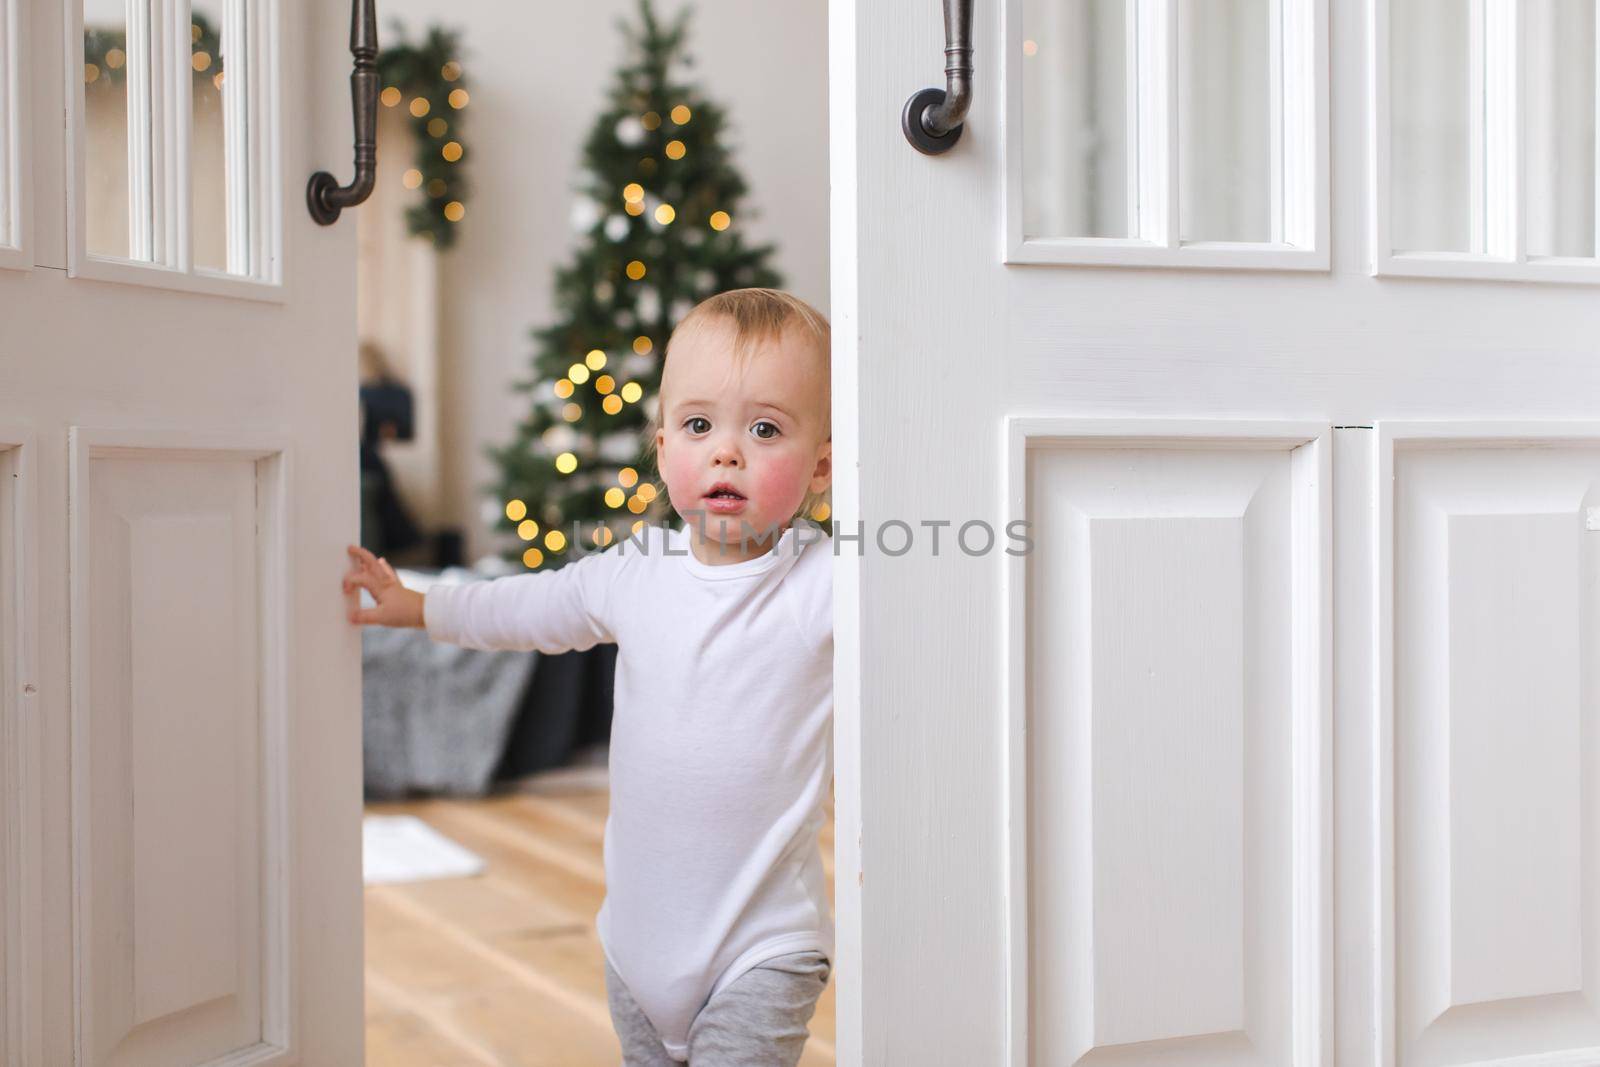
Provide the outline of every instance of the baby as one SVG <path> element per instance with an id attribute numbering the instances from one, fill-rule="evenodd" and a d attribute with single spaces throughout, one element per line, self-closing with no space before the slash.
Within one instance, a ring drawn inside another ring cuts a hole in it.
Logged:
<path id="1" fill-rule="evenodd" d="M 666 352 L 653 445 L 665 490 L 684 527 L 644 526 L 633 536 L 551 571 L 428 589 L 425 595 L 403 588 L 388 563 L 353 545 L 344 590 L 367 589 L 377 606 L 351 611 L 351 622 L 426 628 L 431 638 L 474 648 L 560 652 L 618 643 L 610 765 L 611 804 L 603 843 L 607 894 L 596 923 L 607 961 L 608 1000 L 627 1067 L 664 1067 L 685 1059 L 693 1067 L 795 1067 L 831 966 L 833 929 L 817 837 L 831 783 L 832 649 L 831 554 L 828 539 L 803 515 L 831 482 L 830 333 L 826 320 L 802 300 L 770 289 L 745 289 L 723 293 L 699 304 L 677 325 Z"/>

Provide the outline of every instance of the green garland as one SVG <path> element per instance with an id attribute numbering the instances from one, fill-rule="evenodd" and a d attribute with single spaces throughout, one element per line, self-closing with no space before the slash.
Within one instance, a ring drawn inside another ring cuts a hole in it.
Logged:
<path id="1" fill-rule="evenodd" d="M 406 187 L 420 189 L 422 200 L 405 211 L 409 233 L 428 236 L 440 249 L 451 247 L 457 235 L 457 225 L 464 216 L 470 188 L 464 168 L 469 154 L 462 134 L 463 110 L 470 99 L 458 60 L 460 32 L 433 26 L 418 45 L 407 42 L 402 25 L 395 23 L 390 33 L 401 43 L 380 50 L 378 69 L 383 87 L 379 99 L 385 107 L 404 107 L 409 113 L 415 144 L 412 169 L 405 174 Z"/>

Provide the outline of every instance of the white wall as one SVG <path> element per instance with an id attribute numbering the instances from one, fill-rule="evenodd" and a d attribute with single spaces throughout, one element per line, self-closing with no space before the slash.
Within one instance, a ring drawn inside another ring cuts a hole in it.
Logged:
<path id="1" fill-rule="evenodd" d="M 495 473 L 482 448 L 506 442 L 527 398 L 508 387 L 525 374 L 533 349 L 528 328 L 555 320 L 552 278 L 575 244 L 570 218 L 583 140 L 602 106 L 624 46 L 614 21 L 635 16 L 635 0 L 518 4 L 482 0 L 384 0 L 379 9 L 382 29 L 398 16 L 413 37 L 432 21 L 461 28 L 471 98 L 466 127 L 473 188 L 460 241 L 442 260 L 441 373 L 442 512 L 467 533 L 469 561 L 493 549 L 479 490 Z M 752 189 L 738 224 L 750 239 L 778 243 L 776 264 L 791 289 L 826 312 L 828 293 L 827 65 L 826 4 L 820 0 L 697 0 L 689 34 L 694 80 L 729 113 L 738 164 Z M 685 7 L 684 0 L 657 0 L 663 18 Z"/>

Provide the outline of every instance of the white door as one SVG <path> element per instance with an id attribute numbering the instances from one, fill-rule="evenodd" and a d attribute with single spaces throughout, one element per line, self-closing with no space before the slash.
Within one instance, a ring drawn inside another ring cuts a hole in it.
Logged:
<path id="1" fill-rule="evenodd" d="M 944 155 L 922 155 L 901 135 L 900 111 L 914 91 L 943 82 L 944 26 L 929 0 L 838 1 L 831 12 L 838 521 L 865 544 L 841 543 L 837 587 L 840 1063 L 877 1065 L 1391 1067 L 1600 1063 L 1600 392 L 1594 0 L 979 0 L 975 16 L 975 99 L 959 141 Z M 968 556 L 953 537 L 967 520 L 987 522 L 996 547 Z M 1029 520 L 1032 551 L 1008 556 L 1010 520 Z"/>
<path id="2" fill-rule="evenodd" d="M 326 229 L 308 218 L 304 187 L 315 169 L 351 175 L 349 4 L 264 0 L 0 0 L 0 876 L 0 1060 L 10 1067 L 175 1067 L 227 1063 L 349 1067 L 362 1061 L 359 639 L 346 623 L 336 584 L 357 529 L 354 217 Z"/>

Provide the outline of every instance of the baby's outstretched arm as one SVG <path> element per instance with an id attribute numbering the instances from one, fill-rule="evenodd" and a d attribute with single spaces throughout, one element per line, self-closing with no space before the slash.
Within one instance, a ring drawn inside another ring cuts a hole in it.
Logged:
<path id="1" fill-rule="evenodd" d="M 352 564 L 342 583 L 343 591 L 347 594 L 358 589 L 366 589 L 377 603 L 373 608 L 353 608 L 348 617 L 353 624 L 373 624 L 394 627 L 420 627 L 424 625 L 423 594 L 404 587 L 387 561 L 358 546 L 352 545 L 347 548 Z"/>

